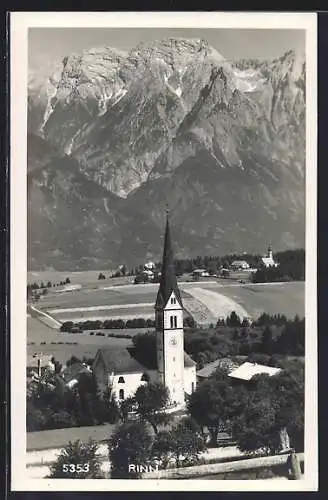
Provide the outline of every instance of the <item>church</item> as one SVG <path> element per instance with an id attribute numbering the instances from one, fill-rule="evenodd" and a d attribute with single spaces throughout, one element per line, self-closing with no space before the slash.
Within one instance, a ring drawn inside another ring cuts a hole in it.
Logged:
<path id="1" fill-rule="evenodd" d="M 156 344 L 156 351 L 151 359 L 137 359 L 133 348 L 110 347 L 98 349 L 92 368 L 100 389 L 104 390 L 109 387 L 118 402 L 134 395 L 139 386 L 152 382 L 160 382 L 168 388 L 170 406 L 184 406 L 186 395 L 190 395 L 195 390 L 196 384 L 196 364 L 184 351 L 183 304 L 174 269 L 174 258 L 170 234 L 169 220 L 167 216 L 165 233 L 161 275 L 155 306 Z"/>
<path id="2" fill-rule="evenodd" d="M 271 245 L 269 245 L 267 255 L 262 257 L 261 260 L 263 266 L 267 268 L 278 267 L 278 263 L 276 262 L 275 261 L 273 257 L 273 253 Z"/>

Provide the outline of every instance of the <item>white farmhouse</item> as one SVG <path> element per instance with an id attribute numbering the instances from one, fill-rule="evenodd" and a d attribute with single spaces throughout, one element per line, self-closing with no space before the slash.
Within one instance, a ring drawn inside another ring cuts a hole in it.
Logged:
<path id="1" fill-rule="evenodd" d="M 93 365 L 93 370 L 100 388 L 111 387 L 113 395 L 120 401 L 134 395 L 139 386 L 150 382 L 161 382 L 168 388 L 170 405 L 183 406 L 185 402 L 185 395 L 194 392 L 196 385 L 196 366 L 194 362 L 184 351 L 183 305 L 174 270 L 174 259 L 171 242 L 169 223 L 167 218 L 161 276 L 155 307 L 156 339 L 156 353 L 153 359 L 149 359 L 146 363 L 135 358 L 133 348 L 119 348 L 111 347 L 99 349 Z"/>
<path id="2" fill-rule="evenodd" d="M 231 267 L 238 270 L 248 270 L 250 267 L 247 261 L 243 260 L 236 260 L 231 263 Z"/>

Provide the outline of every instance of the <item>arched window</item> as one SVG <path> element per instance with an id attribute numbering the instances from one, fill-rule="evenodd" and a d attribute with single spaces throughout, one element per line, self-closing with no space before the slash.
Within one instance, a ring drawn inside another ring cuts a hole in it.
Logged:
<path id="1" fill-rule="evenodd" d="M 124 389 L 120 389 L 119 392 L 119 399 L 122 400 L 124 399 Z"/>
<path id="2" fill-rule="evenodd" d="M 150 379 L 148 374 L 146 373 L 144 373 L 141 378 L 141 381 L 149 382 Z"/>
<path id="3" fill-rule="evenodd" d="M 171 300 L 171 304 L 176 304 L 176 300 L 175 297 L 172 297 Z"/>
<path id="4" fill-rule="evenodd" d="M 196 383 L 192 382 L 192 392 L 194 392 L 195 388 L 195 384 Z"/>
<path id="5" fill-rule="evenodd" d="M 125 383 L 124 377 L 122 376 L 120 376 L 118 382 L 119 383 Z"/>

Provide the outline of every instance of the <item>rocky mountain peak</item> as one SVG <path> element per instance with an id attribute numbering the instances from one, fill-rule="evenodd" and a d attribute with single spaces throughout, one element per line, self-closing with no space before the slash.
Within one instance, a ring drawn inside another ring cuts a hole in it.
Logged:
<path id="1" fill-rule="evenodd" d="M 33 197 L 44 200 L 47 234 L 59 227 L 63 235 L 63 222 L 57 221 L 58 207 L 62 201 L 65 216 L 73 226 L 76 216 L 79 239 L 83 241 L 83 230 L 88 233 L 89 253 L 100 245 L 98 231 L 105 233 L 108 258 L 114 262 L 124 241 L 133 253 L 138 243 L 138 236 L 132 242 L 125 234 L 132 234 L 134 208 L 138 207 L 143 224 L 140 245 L 147 247 L 147 225 L 153 229 L 161 224 L 161 208 L 167 201 L 175 208 L 173 221 L 181 235 L 180 252 L 210 252 L 219 246 L 224 251 L 235 251 L 242 240 L 244 250 L 256 251 L 256 247 L 267 231 L 281 248 L 300 244 L 304 235 L 305 65 L 302 56 L 291 51 L 272 61 L 243 60 L 232 64 L 203 39 L 171 38 L 140 44 L 127 53 L 108 47 L 85 50 L 79 54 L 69 54 L 50 68 L 42 68 L 30 76 L 28 125 L 31 145 L 40 143 L 31 139 L 34 133 L 43 138 L 42 155 L 29 157 Z M 93 186 L 88 204 L 92 215 L 83 221 L 80 214 L 74 215 L 74 200 L 87 200 L 87 189 Z M 118 243 L 112 246 L 105 225 L 106 216 L 111 218 L 110 227 Z M 72 261 L 75 251 L 64 246 L 60 257 Z M 39 211 L 34 217 L 38 222 L 37 237 L 39 241 L 42 224 Z M 68 190 L 63 191 L 65 185 L 74 191 L 71 201 Z M 106 202 L 92 199 L 101 195 Z M 152 255 L 158 258 L 156 244 Z M 99 259 L 104 259 L 103 251 L 99 250 Z M 50 194 L 49 179 L 54 179 Z M 71 228 L 70 245 L 74 236 Z M 35 209 L 31 203 L 32 218 Z"/>

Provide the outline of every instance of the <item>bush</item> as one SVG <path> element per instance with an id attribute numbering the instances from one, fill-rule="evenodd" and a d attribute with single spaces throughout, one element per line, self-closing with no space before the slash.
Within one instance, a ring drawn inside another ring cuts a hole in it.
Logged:
<path id="1" fill-rule="evenodd" d="M 53 413 L 52 414 L 47 424 L 47 427 L 50 428 L 56 429 L 72 427 L 76 425 L 76 419 L 68 412 L 64 410 L 60 410 L 60 411 Z"/>
<path id="2" fill-rule="evenodd" d="M 54 464 L 50 467 L 50 478 L 71 478 L 88 479 L 103 478 L 104 476 L 101 470 L 101 463 L 98 455 L 97 454 L 98 445 L 94 441 L 90 439 L 86 444 L 78 440 L 73 443 L 71 442 L 64 448 Z M 72 465 L 67 468 L 64 466 L 68 464 Z M 78 468 L 78 465 L 83 466 Z"/>

